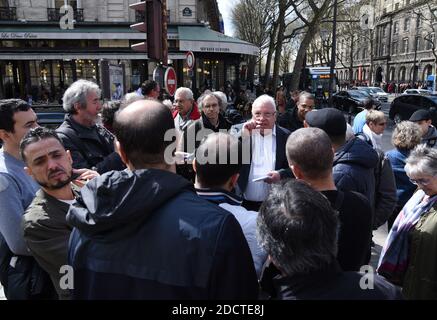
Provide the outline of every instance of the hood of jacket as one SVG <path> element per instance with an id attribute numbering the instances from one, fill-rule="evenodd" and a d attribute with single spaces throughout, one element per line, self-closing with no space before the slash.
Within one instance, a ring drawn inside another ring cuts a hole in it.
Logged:
<path id="1" fill-rule="evenodd" d="M 375 150 L 366 142 L 358 138 L 353 138 L 335 152 L 334 161 L 334 166 L 340 164 L 352 164 L 359 165 L 366 168 L 376 168 L 378 161 L 378 156 Z"/>
<path id="2" fill-rule="evenodd" d="M 157 169 L 110 171 L 90 181 L 81 189 L 81 194 L 71 206 L 67 215 L 67 221 L 87 236 L 104 240 L 109 240 L 126 235 L 137 229 L 147 218 L 163 205 L 178 194 L 188 190 L 194 191 L 192 184 L 183 178 L 173 173 Z"/>

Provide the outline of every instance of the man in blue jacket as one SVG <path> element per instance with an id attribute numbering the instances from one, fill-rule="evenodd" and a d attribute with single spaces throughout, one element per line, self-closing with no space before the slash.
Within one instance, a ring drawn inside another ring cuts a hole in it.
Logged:
<path id="1" fill-rule="evenodd" d="M 70 239 L 69 261 L 74 269 L 74 283 L 73 298 L 81 299 L 257 299 L 258 288 L 257 279 L 250 251 L 239 224 L 231 213 L 197 196 L 191 183 L 175 174 L 175 164 L 170 164 L 166 156 L 173 143 L 164 139 L 169 130 L 175 130 L 174 123 L 170 110 L 158 101 L 140 100 L 128 106 L 117 115 L 114 125 L 118 151 L 128 169 L 118 172 L 112 171 L 90 181 L 81 191 L 81 196 L 70 208 L 66 221 L 75 227 Z"/>

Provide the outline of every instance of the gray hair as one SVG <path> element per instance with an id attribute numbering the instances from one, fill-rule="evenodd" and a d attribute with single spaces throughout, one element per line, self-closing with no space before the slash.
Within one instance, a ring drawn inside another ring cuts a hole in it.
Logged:
<path id="1" fill-rule="evenodd" d="M 211 93 L 216 96 L 219 100 L 220 108 L 221 112 L 225 112 L 227 108 L 227 98 L 226 94 L 220 91 L 216 91 Z"/>
<path id="2" fill-rule="evenodd" d="M 181 94 L 186 98 L 184 99 L 190 100 L 194 100 L 193 95 L 193 94 L 192 90 L 186 87 L 181 87 L 177 89 L 175 93 L 175 96 L 179 94 Z"/>
<path id="3" fill-rule="evenodd" d="M 424 175 L 437 176 L 437 149 L 427 147 L 426 144 L 420 144 L 412 151 L 406 161 L 405 170 L 408 176 Z"/>
<path id="4" fill-rule="evenodd" d="M 325 178 L 327 173 L 330 173 L 332 170 L 334 154 L 329 136 L 321 129 L 317 128 L 302 128 L 295 131 L 288 137 L 286 145 L 286 154 L 289 163 L 298 165 L 305 175 L 310 179 Z"/>
<path id="5" fill-rule="evenodd" d="M 260 209 L 257 221 L 257 233 L 260 244 L 270 256 L 275 265 L 290 277 L 295 274 L 316 272 L 322 270 L 336 259 L 337 251 L 337 244 L 339 225 L 338 212 L 332 209 L 330 202 L 320 193 L 316 191 L 303 181 L 291 179 L 279 184 L 273 185 L 272 189 Z"/>
<path id="6" fill-rule="evenodd" d="M 260 105 L 264 105 L 267 104 L 271 105 L 273 110 L 276 112 L 276 107 L 275 100 L 270 96 L 266 94 L 264 94 L 256 98 L 252 104 L 252 113 L 254 109 Z"/>
<path id="7" fill-rule="evenodd" d="M 304 91 L 302 91 L 299 95 L 299 100 L 297 101 L 301 101 L 301 99 L 304 100 L 302 99 L 307 99 L 315 101 L 315 96 L 312 94 L 308 92 Z"/>
<path id="8" fill-rule="evenodd" d="M 202 111 L 204 104 L 204 100 L 209 97 L 213 97 L 213 98 L 217 99 L 218 103 L 218 104 L 220 107 L 222 102 L 220 98 L 220 97 L 212 93 L 208 93 L 206 94 L 202 94 L 204 95 L 200 96 L 198 100 L 197 100 L 199 111 Z"/>
<path id="9" fill-rule="evenodd" d="M 121 105 L 120 109 L 122 109 L 126 107 L 132 103 L 139 100 L 143 100 L 145 99 L 144 96 L 137 94 L 139 93 L 134 92 L 130 92 L 130 93 L 125 94 L 121 101 Z"/>
<path id="10" fill-rule="evenodd" d="M 421 128 L 418 124 L 408 121 L 403 121 L 398 123 L 395 128 L 392 134 L 392 143 L 397 149 L 406 150 L 411 150 L 415 148 L 421 141 L 422 133 Z"/>
<path id="11" fill-rule="evenodd" d="M 97 96 L 101 96 L 101 91 L 98 85 L 93 82 L 84 79 L 80 79 L 73 83 L 69 87 L 65 92 L 62 99 L 63 101 L 63 108 L 66 112 L 71 114 L 75 114 L 76 112 L 73 106 L 78 103 L 80 106 L 80 108 L 86 108 L 86 103 L 87 95 L 91 92 L 95 92 Z"/>

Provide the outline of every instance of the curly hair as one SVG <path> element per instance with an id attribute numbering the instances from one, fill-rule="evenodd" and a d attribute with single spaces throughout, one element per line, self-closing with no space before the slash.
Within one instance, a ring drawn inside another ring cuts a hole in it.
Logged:
<path id="1" fill-rule="evenodd" d="M 392 144 L 398 149 L 407 150 L 411 150 L 415 148 L 421 141 L 422 134 L 420 126 L 418 124 L 408 121 L 402 121 L 396 126 L 393 132 L 392 137 Z"/>

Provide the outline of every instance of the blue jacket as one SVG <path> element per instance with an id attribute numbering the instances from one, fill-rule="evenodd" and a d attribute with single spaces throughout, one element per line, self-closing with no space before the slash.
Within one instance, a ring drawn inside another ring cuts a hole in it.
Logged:
<path id="1" fill-rule="evenodd" d="M 398 200 L 397 205 L 398 208 L 402 208 L 406 203 L 410 199 L 417 188 L 417 186 L 411 183 L 406 173 L 404 168 L 406 164 L 406 160 L 408 157 L 410 152 L 406 150 L 393 149 L 385 153 L 390 162 L 393 169 L 394 174 L 396 183 L 397 193 Z"/>
<path id="2" fill-rule="evenodd" d="M 178 175 L 166 171 L 150 169 L 145 170 L 110 172 L 92 180 L 81 190 L 81 197 L 71 206 L 66 220 L 75 227 L 70 238 L 69 262 L 74 268 L 74 283 L 73 298 L 80 299 L 256 299 L 258 291 L 256 275 L 250 251 L 239 224 L 232 214 L 221 208 L 198 197 L 190 183 Z"/>
<path id="3" fill-rule="evenodd" d="M 376 152 L 370 145 L 358 138 L 354 138 L 337 150 L 334 157 L 333 174 L 336 187 L 341 190 L 346 191 L 353 191 L 358 192 L 366 196 L 370 203 L 372 208 L 374 208 L 375 198 L 375 181 L 374 170 L 378 163 L 378 155 Z"/>

